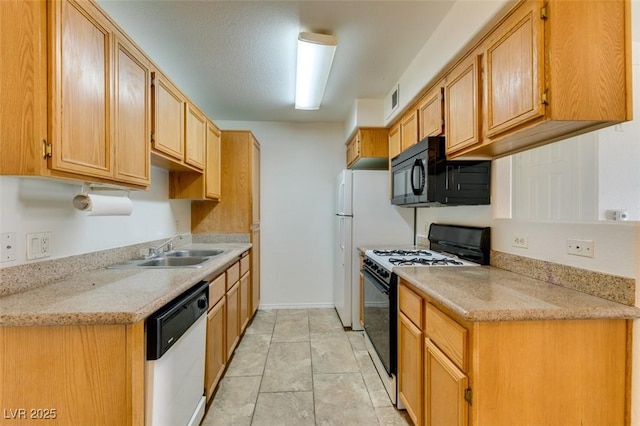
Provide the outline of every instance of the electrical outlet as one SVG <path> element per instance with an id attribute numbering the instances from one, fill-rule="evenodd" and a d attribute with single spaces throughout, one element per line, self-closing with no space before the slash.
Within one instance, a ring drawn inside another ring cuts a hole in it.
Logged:
<path id="1" fill-rule="evenodd" d="M 514 236 L 512 242 L 512 246 L 515 247 L 524 248 L 528 248 L 528 236 Z"/>
<path id="2" fill-rule="evenodd" d="M 17 247 L 16 246 L 16 232 L 12 233 L 4 233 L 0 234 L 0 262 L 11 261 L 16 260 Z"/>
<path id="3" fill-rule="evenodd" d="M 29 233 L 26 235 L 27 243 L 27 259 L 29 260 L 42 258 L 51 256 L 51 232 L 42 232 L 40 233 Z"/>
<path id="4" fill-rule="evenodd" d="M 594 244 L 593 240 L 589 240 L 567 239 L 567 253 L 573 255 L 588 257 L 594 257 Z"/>

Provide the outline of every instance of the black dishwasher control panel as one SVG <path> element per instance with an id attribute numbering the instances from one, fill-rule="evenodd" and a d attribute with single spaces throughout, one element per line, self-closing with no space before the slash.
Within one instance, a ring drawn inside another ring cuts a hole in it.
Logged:
<path id="1" fill-rule="evenodd" d="M 198 319 L 202 315 L 207 312 L 208 304 L 208 295 L 209 281 L 202 281 L 197 284 L 182 294 L 171 301 L 148 317 L 145 323 L 146 327 L 146 360 L 157 360 L 173 346 L 180 338 Z"/>

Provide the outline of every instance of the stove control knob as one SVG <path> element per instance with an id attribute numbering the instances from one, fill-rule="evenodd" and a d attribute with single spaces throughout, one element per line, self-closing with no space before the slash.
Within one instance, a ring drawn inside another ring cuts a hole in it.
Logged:
<path id="1" fill-rule="evenodd" d="M 387 271 L 383 271 L 382 274 L 383 277 L 386 278 L 389 276 L 389 272 Z"/>

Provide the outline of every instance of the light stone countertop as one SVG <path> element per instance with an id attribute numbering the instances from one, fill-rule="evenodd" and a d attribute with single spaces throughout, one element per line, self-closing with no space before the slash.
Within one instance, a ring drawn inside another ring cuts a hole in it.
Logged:
<path id="1" fill-rule="evenodd" d="M 0 297 L 0 326 L 86 325 L 91 324 L 130 324 L 142 320 L 200 281 L 225 270 L 252 246 L 248 243 L 221 243 L 217 244 L 193 244 L 176 248 L 222 249 L 227 250 L 199 268 L 146 269 L 100 269 L 75 274 L 67 278 L 48 285 L 23 292 Z"/>
<path id="2" fill-rule="evenodd" d="M 611 318 L 628 319 L 640 317 L 640 308 L 621 304 L 563 287 L 490 266 L 464 267 L 413 267 L 405 266 L 392 269 L 396 274 L 407 281 L 421 292 L 467 321 L 508 321 L 531 320 L 584 319 Z"/>

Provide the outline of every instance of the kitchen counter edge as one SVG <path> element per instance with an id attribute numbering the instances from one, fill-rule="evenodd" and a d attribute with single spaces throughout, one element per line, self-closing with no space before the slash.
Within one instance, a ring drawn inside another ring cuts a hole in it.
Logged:
<path id="1" fill-rule="evenodd" d="M 178 248 L 225 249 L 224 253 L 197 268 L 146 269 L 142 270 L 130 269 L 110 269 L 104 268 L 76 274 L 62 280 L 31 290 L 0 297 L 0 327 L 86 325 L 101 325 L 132 324 L 145 319 L 154 312 L 202 280 L 215 277 L 224 271 L 253 246 L 249 243 L 223 243 L 209 244 L 195 243 Z"/>
<path id="2" fill-rule="evenodd" d="M 466 321 L 473 322 L 551 320 L 620 319 L 631 319 L 640 318 L 640 308 L 621 304 L 584 293 L 489 266 L 478 267 L 433 267 L 429 268 L 401 267 L 394 268 L 394 272 L 418 291 Z"/>

